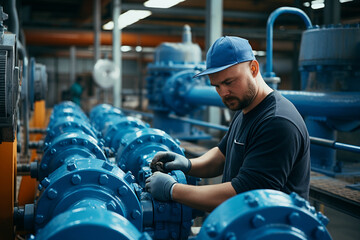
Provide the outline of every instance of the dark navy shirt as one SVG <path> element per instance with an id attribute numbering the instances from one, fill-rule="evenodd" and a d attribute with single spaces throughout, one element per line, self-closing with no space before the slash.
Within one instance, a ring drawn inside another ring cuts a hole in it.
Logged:
<path id="1" fill-rule="evenodd" d="M 236 113 L 228 131 L 221 141 L 218 146 L 220 150 L 226 158 L 223 174 L 223 182 L 231 182 L 237 193 L 255 189 L 274 189 L 288 193 L 295 192 L 304 198 L 308 200 L 309 192 L 310 170 L 310 145 L 309 136 L 304 121 L 292 103 L 276 91 L 272 91 L 264 100 L 248 113 L 244 114 L 240 111 Z"/>

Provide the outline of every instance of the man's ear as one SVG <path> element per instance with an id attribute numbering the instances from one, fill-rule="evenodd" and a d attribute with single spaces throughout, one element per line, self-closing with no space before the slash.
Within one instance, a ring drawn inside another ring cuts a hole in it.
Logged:
<path id="1" fill-rule="evenodd" d="M 256 77 L 259 72 L 259 64 L 257 60 L 252 60 L 250 63 L 250 70 L 252 74 L 253 77 Z"/>

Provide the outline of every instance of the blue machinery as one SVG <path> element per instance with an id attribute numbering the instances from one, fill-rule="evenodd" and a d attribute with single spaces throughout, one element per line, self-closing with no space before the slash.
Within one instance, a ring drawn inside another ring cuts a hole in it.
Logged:
<path id="1" fill-rule="evenodd" d="M 122 111 L 107 105 L 98 105 L 90 112 L 90 120 L 77 105 L 67 102 L 57 105 L 53 110 L 43 147 L 43 156 L 38 165 L 31 164 L 31 175 L 39 180 L 39 195 L 35 203 L 14 208 L 14 225 L 31 233 L 29 239 L 100 239 L 189 239 L 193 219 L 198 213 L 186 206 L 173 202 L 159 202 L 143 189 L 145 180 L 152 174 L 148 166 L 156 151 L 171 151 L 184 154 L 177 141 L 169 135 L 182 139 L 199 139 L 209 137 L 192 126 L 197 125 L 226 129 L 221 126 L 216 126 L 199 121 L 197 113 L 205 106 L 223 106 L 221 100 L 206 78 L 192 79 L 193 75 L 204 68 L 199 47 L 191 42 L 190 28 L 184 27 L 183 43 L 176 44 L 164 43 L 156 51 L 154 64 L 149 65 L 148 87 L 149 106 L 154 112 L 153 129 L 138 119 L 124 115 Z M 305 20 L 307 29 L 303 34 L 301 46 L 299 66 L 302 82 L 302 91 L 279 91 L 293 103 L 305 118 L 313 143 L 330 146 L 334 149 L 313 145 L 311 149 L 313 168 L 327 173 L 341 170 L 341 164 L 335 161 L 335 149 L 344 149 L 359 153 L 360 147 L 335 142 L 337 131 L 353 131 L 359 128 L 360 110 L 360 73 L 358 49 L 360 39 L 359 26 L 331 26 L 320 28 L 312 25 L 301 11 L 290 8 L 280 8 L 270 16 L 268 27 L 267 71 L 263 77 L 275 88 L 279 80 L 272 71 L 272 26 L 277 16 L 284 13 L 295 13 Z M 328 221 L 326 217 L 319 213 L 303 199 L 294 194 L 289 195 L 271 190 L 254 190 L 234 197 L 223 203 L 207 217 L 195 239 L 332 239 L 325 227 Z M 29 89 L 22 88 L 24 105 L 29 106 L 37 99 L 42 99 L 46 83 L 43 68 L 35 64 L 34 60 L 30 60 L 29 78 L 23 71 Z M 170 175 L 180 182 L 186 184 L 196 184 L 196 180 L 189 178 L 179 171 L 172 171 Z M 9 41 L 6 35 L 1 47 L 16 40 Z M 30 86 L 38 86 L 39 94 Z M 13 133 L 14 124 L 8 124 Z M 24 53 L 24 66 L 28 65 Z M 15 110 L 14 104 L 8 110 Z M 177 117 L 186 115 L 192 118 Z M 17 68 L 13 71 L 16 78 Z"/>
<path id="2" fill-rule="evenodd" d="M 360 25 L 332 26 L 320 27 L 312 25 L 306 14 L 298 8 L 283 7 L 276 10 L 269 16 L 267 30 L 267 61 L 264 79 L 275 90 L 280 80 L 272 70 L 272 42 L 274 21 L 280 15 L 285 13 L 296 14 L 304 20 L 307 30 L 303 32 L 299 60 L 299 69 L 301 73 L 302 91 L 278 91 L 292 102 L 304 117 L 311 137 L 311 143 L 312 169 L 324 173 L 332 175 L 343 171 L 341 162 L 335 159 L 335 148 L 360 153 L 360 147 L 336 142 L 337 131 L 350 132 L 360 128 L 360 59 L 359 55 L 360 33 Z M 154 63 L 149 65 L 148 84 L 149 108 L 154 110 L 153 126 L 164 130 L 184 140 L 203 138 L 205 135 L 192 126 L 197 125 L 223 130 L 227 128 L 199 121 L 196 117 L 196 113 L 204 106 L 214 106 L 225 107 L 214 88 L 210 86 L 206 78 L 192 79 L 193 75 L 204 68 L 204 64 L 200 60 L 200 54 L 197 50 L 198 46 L 193 44 L 189 40 L 189 31 L 185 27 L 183 42 L 178 44 L 164 43 L 157 48 Z M 191 57 L 189 57 L 189 49 L 193 49 Z"/>
<path id="3" fill-rule="evenodd" d="M 178 143 L 163 131 L 152 128 L 138 119 L 125 116 L 120 110 L 105 104 L 96 106 L 90 113 L 90 122 L 77 105 L 65 101 L 54 108 L 44 143 L 44 153 L 36 174 L 40 182 L 39 186 L 40 194 L 35 204 L 29 204 L 15 210 L 15 224 L 35 233 L 29 239 L 41 240 L 48 239 L 188 239 L 192 222 L 196 212 L 186 206 L 173 202 L 160 202 L 153 199 L 143 188 L 145 180 L 151 173 L 149 163 L 157 151 L 171 151 L 184 154 Z M 254 190 L 234 197 L 218 207 L 207 218 L 196 239 L 332 239 L 325 227 L 328 222 L 327 218 L 320 213 L 316 213 L 314 208 L 296 194 L 289 195 L 273 190 Z M 190 181 L 180 170 L 169 173 L 180 183 L 186 184 Z M 240 210 L 234 212 L 235 208 Z"/>

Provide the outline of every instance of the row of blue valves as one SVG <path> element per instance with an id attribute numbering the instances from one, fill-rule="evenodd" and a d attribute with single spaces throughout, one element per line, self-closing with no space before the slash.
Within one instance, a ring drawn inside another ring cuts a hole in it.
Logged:
<path id="1" fill-rule="evenodd" d="M 29 229 L 33 229 L 35 234 L 29 237 L 36 240 L 51 239 L 184 239 L 192 238 L 207 239 L 331 239 L 326 227 L 328 219 L 309 205 L 309 203 L 295 194 L 288 195 L 274 190 L 256 190 L 240 194 L 222 204 L 208 216 L 196 237 L 190 237 L 193 219 L 200 213 L 186 206 L 172 201 L 166 202 L 156 201 L 144 188 L 145 180 L 152 174 L 149 164 L 157 151 L 170 151 L 185 155 L 184 151 L 180 146 L 179 142 L 161 130 L 152 128 L 147 124 L 136 118 L 124 115 L 122 111 L 107 104 L 98 105 L 91 110 L 89 117 L 76 105 L 71 102 L 64 102 L 55 106 L 51 115 L 44 144 L 42 159 L 37 170 L 40 194 L 36 202 L 25 206 L 24 224 Z M 184 184 L 196 184 L 197 179 L 185 175 L 180 171 L 171 171 L 170 175 L 177 181 Z"/>

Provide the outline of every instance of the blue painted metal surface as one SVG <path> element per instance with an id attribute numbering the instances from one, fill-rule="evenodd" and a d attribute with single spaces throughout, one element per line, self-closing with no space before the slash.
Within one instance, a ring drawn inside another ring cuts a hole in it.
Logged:
<path id="1" fill-rule="evenodd" d="M 88 208 L 101 209 L 116 213 L 128 219 L 138 230 L 142 231 L 142 216 L 140 203 L 133 189 L 133 177 L 130 172 L 126 174 L 118 168 L 108 162 L 99 159 L 83 158 L 68 162 L 57 169 L 47 177 L 42 180 L 39 188 L 42 192 L 37 204 L 35 216 L 35 228 L 38 229 L 42 228 L 54 217 L 66 211 L 72 211 L 76 209 Z"/>
<path id="2" fill-rule="evenodd" d="M 186 92 L 194 86 L 210 85 L 208 79 L 205 77 L 193 79 L 193 75 L 205 69 L 205 63 L 201 59 L 201 51 L 199 46 L 191 42 L 191 35 L 189 26 L 185 26 L 183 34 L 183 43 L 164 43 L 156 48 L 154 56 L 154 62 L 148 65 L 147 82 L 147 96 L 149 100 L 149 104 L 148 108 L 154 111 L 154 116 L 153 127 L 161 129 L 173 136 L 180 139 L 192 140 L 209 138 L 209 136 L 196 129 L 188 123 L 172 119 L 168 119 L 167 115 L 173 112 L 182 116 L 190 114 L 194 114 L 203 110 L 203 106 L 196 104 L 189 105 L 179 98 L 185 92 Z"/>
<path id="3" fill-rule="evenodd" d="M 261 240 L 270 239 L 287 240 L 292 239 L 301 240 L 320 239 L 318 240 L 332 239 L 326 228 L 328 219 L 320 213 L 316 213 L 315 209 L 310 206 L 308 202 L 294 193 L 290 195 L 274 190 L 252 190 L 238 195 L 228 200 L 215 209 L 206 219 L 196 239 L 200 240 L 211 239 L 224 239 Z"/>
<path id="4" fill-rule="evenodd" d="M 106 123 L 101 125 L 94 122 L 94 126 L 102 133 L 105 140 L 105 146 L 111 147 L 114 152 L 116 152 L 115 159 L 116 164 L 124 171 L 133 173 L 135 182 L 141 187 L 138 190 L 143 211 L 143 221 L 145 230 L 149 235 L 155 239 L 187 239 L 192 223 L 192 209 L 181 204 L 172 201 L 166 202 L 161 202 L 154 200 L 150 194 L 142 190 L 145 184 L 145 180 L 152 174 L 149 164 L 157 151 L 172 151 L 184 155 L 183 149 L 180 148 L 179 143 L 163 131 L 158 129 L 151 128 L 140 120 L 120 114 L 112 114 L 110 119 L 105 114 L 114 112 L 107 106 L 103 105 L 99 105 L 92 110 L 90 116 L 101 115 Z M 181 171 L 173 171 L 169 174 L 179 182 L 185 184 L 190 182 Z"/>
<path id="5" fill-rule="evenodd" d="M 40 195 L 37 201 L 33 219 L 36 235 L 32 238 L 37 240 L 50 239 L 90 238 L 121 239 L 187 239 L 189 235 L 194 213 L 191 208 L 172 201 L 164 202 L 157 201 L 141 187 L 151 172 L 148 166 L 154 154 L 158 151 L 170 151 L 183 154 L 178 142 L 161 130 L 150 128 L 140 121 L 124 116 L 119 110 L 104 105 L 96 107 L 91 116 L 97 120 L 100 116 L 107 119 L 105 125 L 100 121 L 93 125 L 107 130 L 97 129 L 109 137 L 104 143 L 110 145 L 112 138 L 120 138 L 116 153 L 116 164 L 111 163 L 104 157 L 101 147 L 96 145 L 99 141 L 83 132 L 68 128 L 69 132 L 63 132 L 50 143 L 45 153 L 41 164 L 48 165 L 48 175 L 42 179 L 39 185 Z M 226 209 L 226 211 L 216 209 L 207 220 L 197 239 L 206 239 L 209 235 L 212 239 L 226 231 L 226 236 L 241 238 L 245 232 L 249 232 L 250 239 L 264 239 L 269 236 L 306 236 L 312 231 L 319 239 L 329 239 L 325 226 L 318 226 L 319 221 L 325 225 L 326 218 L 317 215 L 307 202 L 293 194 L 290 198 L 287 194 L 266 190 L 258 190 L 249 193 L 255 200 L 245 196 L 246 203 L 250 206 L 247 213 L 236 200 L 236 208 L 242 210 L 233 212 L 234 204 L 231 199 L 217 209 Z M 178 183 L 189 184 L 189 178 L 180 171 L 173 171 L 169 173 Z M 268 220 L 277 221 L 278 217 L 273 218 L 269 217 L 274 210 L 280 216 L 289 216 L 286 223 L 281 222 L 281 226 L 268 224 Z M 257 227 L 255 231 L 249 230 L 248 224 L 237 224 L 248 216 L 255 214 L 250 223 Z M 118 126 L 117 130 L 109 130 L 114 129 L 112 125 Z M 60 111 L 65 108 L 59 107 L 55 110 Z M 121 166 L 127 173 L 120 169 L 117 165 Z M 31 218 L 26 217 L 28 225 Z M 312 239 L 303 237 L 295 239 Z M 231 227 L 224 225 L 223 220 Z M 263 225 L 263 218 L 267 220 Z M 106 113 L 112 116 L 107 118 Z M 82 142 L 85 138 L 88 143 Z M 97 152 L 102 158 L 98 158 Z M 92 147 L 81 147 L 84 145 Z"/>
<path id="6" fill-rule="evenodd" d="M 278 16 L 282 14 L 294 14 L 300 16 L 301 18 L 305 23 L 307 28 L 311 28 L 312 24 L 309 18 L 301 9 L 290 7 L 281 7 L 272 12 L 268 19 L 267 24 L 267 31 L 266 64 L 266 71 L 264 75 L 265 80 L 269 79 L 270 87 L 277 89 L 277 85 L 276 81 L 272 83 L 271 79 L 276 77 L 275 73 L 273 71 L 273 66 L 272 62 L 273 56 L 273 29 L 274 23 Z"/>

